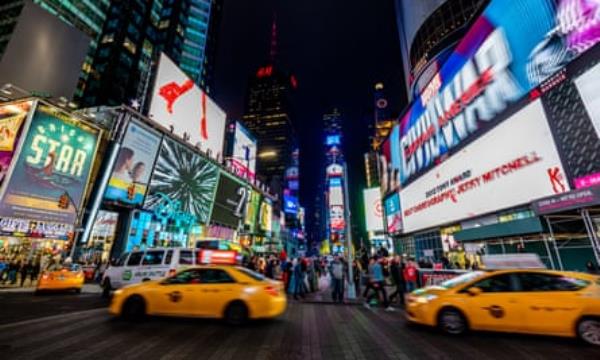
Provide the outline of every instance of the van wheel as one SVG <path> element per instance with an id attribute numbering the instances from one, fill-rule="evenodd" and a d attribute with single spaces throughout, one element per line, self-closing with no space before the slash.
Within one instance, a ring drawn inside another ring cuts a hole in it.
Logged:
<path id="1" fill-rule="evenodd" d="M 576 331 L 578 338 L 589 344 L 593 345 L 600 346 L 600 318 L 596 318 L 588 317 L 580 320 L 577 324 Z"/>
<path id="2" fill-rule="evenodd" d="M 468 329 L 468 324 L 466 319 L 462 313 L 458 309 L 454 308 L 445 308 L 439 313 L 438 318 L 438 328 L 442 331 L 447 334 L 454 335 L 460 335 L 465 333 Z"/>
<path id="3" fill-rule="evenodd" d="M 112 289 L 111 286 L 110 278 L 105 278 L 102 284 L 102 297 L 107 298 L 110 296 L 110 293 Z"/>
<path id="4" fill-rule="evenodd" d="M 122 318 L 126 320 L 141 320 L 145 317 L 146 313 L 146 305 L 144 299 L 140 296 L 134 295 L 126 299 L 122 307 L 121 314 Z"/>
<path id="5" fill-rule="evenodd" d="M 248 318 L 248 309 L 246 305 L 241 301 L 235 301 L 228 305 L 225 311 L 224 318 L 227 324 L 232 325 L 242 325 L 247 322 Z"/>
<path id="6" fill-rule="evenodd" d="M 146 282 L 152 280 L 148 278 L 144 278 L 143 280 L 142 278 L 142 282 Z"/>

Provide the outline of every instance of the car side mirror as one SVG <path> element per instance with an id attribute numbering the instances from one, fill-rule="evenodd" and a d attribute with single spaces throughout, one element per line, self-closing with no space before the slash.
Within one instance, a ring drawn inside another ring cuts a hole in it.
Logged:
<path id="1" fill-rule="evenodd" d="M 481 288 L 477 287 L 472 287 L 470 288 L 469 288 L 465 291 L 471 296 L 476 296 L 482 293 L 483 292 Z"/>

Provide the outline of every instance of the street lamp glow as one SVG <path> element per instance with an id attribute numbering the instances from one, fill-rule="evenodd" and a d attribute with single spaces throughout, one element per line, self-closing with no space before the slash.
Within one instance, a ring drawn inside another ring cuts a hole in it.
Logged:
<path id="1" fill-rule="evenodd" d="M 258 157 L 261 158 L 273 158 L 277 156 L 277 152 L 273 150 L 269 150 L 271 151 L 265 151 L 258 154 Z"/>

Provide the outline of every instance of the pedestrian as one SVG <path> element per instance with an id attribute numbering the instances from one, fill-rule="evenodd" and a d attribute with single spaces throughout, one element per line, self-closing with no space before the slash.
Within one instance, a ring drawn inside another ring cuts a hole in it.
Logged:
<path id="1" fill-rule="evenodd" d="M 37 282 L 39 274 L 40 274 L 40 259 L 38 258 L 33 262 L 30 273 L 30 281 L 33 285 L 34 282 Z"/>
<path id="2" fill-rule="evenodd" d="M 396 288 L 394 292 L 390 295 L 389 300 L 391 304 L 397 296 L 400 301 L 400 305 L 404 307 L 405 303 L 404 294 L 406 286 L 403 273 L 404 267 L 400 256 L 396 255 L 393 260 L 391 264 L 390 269 L 391 276 Z"/>
<path id="3" fill-rule="evenodd" d="M 374 298 L 383 299 L 383 306 L 386 311 L 394 311 L 394 309 L 389 306 L 387 295 L 385 288 L 385 279 L 383 273 L 382 265 L 381 264 L 376 257 L 373 257 L 370 262 L 369 269 L 369 282 L 365 291 L 365 294 L 363 294 L 366 298 L 364 305 L 366 308 L 370 308 L 370 301 Z"/>
<path id="4" fill-rule="evenodd" d="M 335 303 L 342 303 L 344 295 L 344 266 L 342 262 L 337 255 L 331 265 L 331 277 L 333 284 L 332 298 Z"/>
<path id="5" fill-rule="evenodd" d="M 409 261 L 403 272 L 406 287 L 406 291 L 409 293 L 416 289 L 417 278 L 418 272 L 416 267 L 413 261 Z"/>
<path id="6" fill-rule="evenodd" d="M 20 274 L 20 287 L 23 287 L 27 277 L 30 273 L 32 265 L 31 265 L 30 261 L 23 261 L 19 270 Z"/>
<path id="7" fill-rule="evenodd" d="M 360 263 L 356 260 L 354 260 L 352 265 L 353 273 L 352 271 L 354 285 L 355 287 L 355 294 L 360 294 L 360 285 L 361 275 L 362 269 L 361 271 Z"/>
<path id="8" fill-rule="evenodd" d="M 595 274 L 597 273 L 597 269 L 594 263 L 591 260 L 586 263 L 586 268 L 587 272 L 591 274 Z"/>
<path id="9" fill-rule="evenodd" d="M 274 260 L 271 256 L 267 262 L 265 269 L 265 276 L 270 279 L 274 279 Z"/>

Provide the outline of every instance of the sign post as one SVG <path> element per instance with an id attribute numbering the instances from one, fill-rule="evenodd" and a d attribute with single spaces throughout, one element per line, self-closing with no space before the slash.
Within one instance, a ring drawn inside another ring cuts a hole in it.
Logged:
<path id="1" fill-rule="evenodd" d="M 346 231 L 346 245 L 348 265 L 348 282 L 347 299 L 352 300 L 356 299 L 356 289 L 354 288 L 353 273 L 353 257 L 351 248 L 352 244 L 351 214 L 349 207 L 349 195 L 348 186 L 349 184 L 348 179 L 347 166 L 348 165 L 344 164 L 344 191 L 345 205 Z"/>

